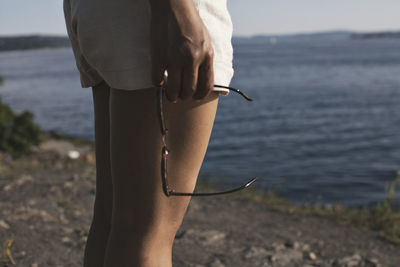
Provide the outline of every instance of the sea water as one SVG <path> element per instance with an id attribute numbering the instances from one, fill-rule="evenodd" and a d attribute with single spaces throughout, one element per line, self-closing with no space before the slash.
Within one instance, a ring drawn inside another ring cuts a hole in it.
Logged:
<path id="1" fill-rule="evenodd" d="M 400 39 L 388 39 L 354 40 L 347 34 L 328 34 L 324 35 L 262 37 L 249 39 L 234 38 L 234 65 L 235 73 L 231 86 L 241 89 L 255 101 L 249 102 L 232 92 L 227 97 L 221 96 L 210 142 L 201 171 L 200 179 L 217 182 L 226 187 L 238 185 L 255 175 L 260 178 L 254 185 L 265 190 L 273 190 L 295 202 L 314 201 L 318 199 L 325 203 L 340 202 L 351 205 L 368 204 L 383 200 L 386 196 L 384 188 L 386 183 L 395 179 L 400 166 Z M 35 120 L 42 128 L 88 139 L 94 140 L 93 104 L 91 88 L 81 88 L 71 48 L 59 48 L 23 51 L 0 52 L 0 73 L 4 78 L 4 84 L 0 89 L 0 96 L 18 112 L 28 109 L 35 113 Z"/>

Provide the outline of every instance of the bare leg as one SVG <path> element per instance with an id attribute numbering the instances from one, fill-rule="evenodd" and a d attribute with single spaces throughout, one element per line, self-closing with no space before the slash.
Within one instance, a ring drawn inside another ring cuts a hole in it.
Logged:
<path id="1" fill-rule="evenodd" d="M 111 227 L 112 201 L 112 185 L 110 161 L 110 129 L 109 110 L 110 88 L 104 81 L 92 88 L 94 107 L 95 119 L 96 173 L 96 192 L 94 208 L 94 214 L 87 241 L 84 257 L 84 267 L 103 267 L 104 257 L 108 237 Z"/>
<path id="2" fill-rule="evenodd" d="M 112 219 L 112 226 L 105 257 L 104 267 L 172 267 L 172 245 L 177 231 L 181 224 L 189 202 L 189 197 L 173 197 L 168 198 L 163 194 L 161 180 L 161 152 L 162 144 L 157 105 L 156 88 L 151 88 L 129 91 L 111 88 L 110 102 L 111 150 L 111 168 L 114 187 Z M 180 99 L 176 104 L 169 103 L 164 94 L 164 111 L 166 123 L 169 130 L 167 142 L 170 152 L 168 159 L 168 170 L 170 186 L 178 191 L 192 191 L 205 155 L 215 118 L 218 101 L 218 92 L 212 92 L 207 98 L 197 102 L 190 98 L 184 101 Z"/>

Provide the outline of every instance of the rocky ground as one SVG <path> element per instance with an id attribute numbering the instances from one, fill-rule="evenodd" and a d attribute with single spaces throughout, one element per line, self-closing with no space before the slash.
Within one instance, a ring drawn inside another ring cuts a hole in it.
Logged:
<path id="1" fill-rule="evenodd" d="M 400 266 L 400 246 L 385 241 L 375 232 L 369 230 L 340 225 L 326 218 L 273 209 L 267 205 L 245 199 L 223 196 L 219 197 L 192 199 L 187 215 L 175 241 L 173 258 L 175 266 L 212 267 L 241 266 Z M 95 162 L 92 144 L 46 133 L 44 143 L 30 156 L 14 161 L 4 154 L 0 154 L 0 234 L 1 250 L 0 267 L 10 266 L 39 267 L 47 266 L 56 267 L 82 266 L 85 242 L 91 219 L 95 189 Z"/>

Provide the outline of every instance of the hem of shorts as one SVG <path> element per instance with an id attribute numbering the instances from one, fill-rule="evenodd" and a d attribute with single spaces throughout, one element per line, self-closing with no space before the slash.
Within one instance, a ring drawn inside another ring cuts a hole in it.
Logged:
<path id="1" fill-rule="evenodd" d="M 135 90 L 149 88 L 156 88 L 151 82 L 151 78 L 147 69 L 143 68 L 133 68 L 119 71 L 118 70 L 106 71 L 90 69 L 86 74 L 80 74 L 81 80 L 81 84 L 82 88 L 87 88 L 92 87 L 104 80 L 111 88 L 119 89 L 124 90 Z M 221 64 L 217 64 L 217 68 L 221 70 L 217 72 L 214 69 L 214 72 L 218 74 L 215 77 L 215 84 L 217 84 L 225 86 L 229 86 L 231 79 L 233 75 L 233 69 L 228 69 L 225 65 Z M 213 90 L 219 92 L 220 95 L 226 96 L 230 93 L 229 89 L 214 87 Z"/>

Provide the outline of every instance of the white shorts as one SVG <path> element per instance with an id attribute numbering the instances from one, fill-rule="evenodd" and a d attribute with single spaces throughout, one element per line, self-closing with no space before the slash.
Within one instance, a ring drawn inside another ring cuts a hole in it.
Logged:
<path id="1" fill-rule="evenodd" d="M 154 87 L 151 77 L 150 31 L 151 12 L 148 0 L 64 0 L 64 12 L 67 30 L 80 75 L 81 84 L 83 88 L 91 87 L 105 80 L 110 87 L 118 89 L 131 90 Z M 210 34 L 214 51 L 214 84 L 229 86 L 234 72 L 232 64 L 233 58 L 233 50 L 231 42 L 232 34 L 232 21 L 226 5 L 226 0 L 193 0 L 201 18 Z M 223 95 L 228 95 L 228 89 L 214 87 L 214 91 L 218 91 Z"/>

